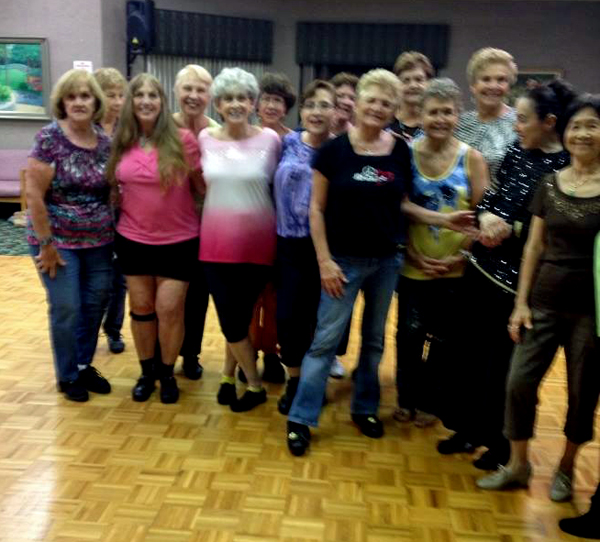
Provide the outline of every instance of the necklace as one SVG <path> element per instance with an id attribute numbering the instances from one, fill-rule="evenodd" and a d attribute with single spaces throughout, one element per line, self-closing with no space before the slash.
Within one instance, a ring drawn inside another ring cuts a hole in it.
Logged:
<path id="1" fill-rule="evenodd" d="M 375 155 L 377 151 L 377 147 L 380 141 L 380 136 L 373 142 L 369 143 L 368 145 L 362 142 L 355 136 L 354 137 L 353 145 L 356 146 L 357 150 L 366 155 Z"/>
<path id="2" fill-rule="evenodd" d="M 139 138 L 139 144 L 141 148 L 144 148 L 146 145 L 148 141 L 148 140 L 145 134 L 142 133 Z"/>
<path id="3" fill-rule="evenodd" d="M 598 171 L 595 171 L 590 174 L 579 174 L 572 170 L 573 174 L 574 180 L 570 182 L 570 185 L 567 189 L 567 194 L 570 196 L 575 196 L 576 192 L 579 188 L 583 186 L 596 177 Z"/>

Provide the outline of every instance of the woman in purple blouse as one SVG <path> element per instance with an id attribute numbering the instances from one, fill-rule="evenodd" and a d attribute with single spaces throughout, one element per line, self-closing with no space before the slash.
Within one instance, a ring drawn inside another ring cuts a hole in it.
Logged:
<path id="1" fill-rule="evenodd" d="M 36 136 L 26 172 L 26 192 L 30 215 L 28 226 L 28 241 L 35 264 L 47 293 L 50 327 L 55 367 L 59 390 L 71 401 L 88 401 L 88 392 L 109 393 L 111 386 L 91 364 L 95 352 L 99 329 L 112 279 L 112 256 L 113 226 L 109 198 L 109 186 L 104 173 L 110 150 L 110 139 L 95 123 L 100 121 L 105 109 L 102 91 L 91 74 L 83 70 L 70 70 L 61 77 L 54 87 L 51 98 L 53 113 L 57 120 L 41 129 Z"/>
<path id="2" fill-rule="evenodd" d="M 309 227 L 309 209 L 311 196 L 313 173 L 311 166 L 316 149 L 329 138 L 335 111 L 336 100 L 334 87 L 325 81 L 315 80 L 307 87 L 300 100 L 300 116 L 305 131 L 291 133 L 284 137 L 282 156 L 275 175 L 275 192 L 277 219 L 277 330 L 283 363 L 287 366 L 289 377 L 285 393 L 278 402 L 278 409 L 283 414 L 287 414 L 295 395 L 299 380 L 301 362 L 312 341 L 321 289 L 319 269 Z"/>

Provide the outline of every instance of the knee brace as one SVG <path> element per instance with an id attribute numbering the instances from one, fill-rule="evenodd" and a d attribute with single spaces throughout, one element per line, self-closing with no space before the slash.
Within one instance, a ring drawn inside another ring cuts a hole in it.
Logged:
<path id="1" fill-rule="evenodd" d="M 132 311 L 130 311 L 130 315 L 131 319 L 136 321 L 143 322 L 150 322 L 156 320 L 157 316 L 156 312 L 155 312 L 148 314 L 137 314 Z"/>

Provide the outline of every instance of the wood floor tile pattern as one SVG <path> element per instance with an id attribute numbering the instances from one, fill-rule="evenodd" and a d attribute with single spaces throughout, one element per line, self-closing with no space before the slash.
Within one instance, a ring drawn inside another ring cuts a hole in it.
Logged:
<path id="1" fill-rule="evenodd" d="M 28 257 L 0 257 L 0 540 L 8 542 L 400 542 L 518 542 L 569 539 L 557 529 L 557 519 L 586 509 L 598 476 L 598 443 L 589 444 L 579 460 L 574 503 L 554 504 L 547 498 L 548 486 L 563 444 L 562 431 L 565 401 L 563 364 L 558 362 L 544 384 L 539 411 L 538 436 L 533 447 L 534 478 L 530 489 L 504 493 L 478 491 L 474 481 L 479 474 L 467 456 L 441 457 L 435 450 L 436 441 L 448 433 L 441 427 L 421 429 L 395 423 L 391 417 L 395 400 L 393 380 L 394 351 L 393 344 L 394 317 L 390 318 L 382 375 L 383 389 L 382 415 L 387 433 L 380 441 L 361 436 L 349 420 L 350 379 L 330 383 L 331 404 L 325 409 L 308 457 L 292 458 L 285 445 L 285 419 L 275 409 L 282 386 L 268 385 L 269 402 L 247 414 L 235 414 L 215 402 L 224 344 L 212 306 L 204 338 L 202 360 L 206 370 L 201 381 L 193 383 L 180 376 L 181 400 L 175 405 L 162 405 L 156 396 L 146 403 L 132 403 L 129 392 L 139 373 L 129 328 L 124 329 L 128 349 L 119 356 L 109 355 L 104 338 L 100 339 L 95 364 L 112 382 L 113 392 L 107 396 L 93 395 L 87 404 L 71 404 L 56 392 L 48 334 L 45 295 Z M 358 351 L 356 320 L 346 364 L 351 365 Z"/>

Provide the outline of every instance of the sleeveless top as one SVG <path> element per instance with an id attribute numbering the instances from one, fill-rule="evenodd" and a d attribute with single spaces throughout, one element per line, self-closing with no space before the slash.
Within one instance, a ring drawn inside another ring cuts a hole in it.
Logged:
<path id="1" fill-rule="evenodd" d="M 429 210 L 444 213 L 470 209 L 471 189 L 468 176 L 467 159 L 467 154 L 470 147 L 466 144 L 461 142 L 451 165 L 445 172 L 436 177 L 429 177 L 420 170 L 416 149 L 412 151 L 413 182 L 410 194 L 410 200 L 419 205 Z M 466 236 L 454 231 L 439 227 L 425 224 L 411 223 L 409 227 L 409 239 L 413 246 L 419 253 L 432 258 L 441 259 L 457 254 L 465 242 Z M 420 280 L 431 280 L 431 278 L 415 267 L 407 260 L 403 269 L 403 275 L 408 278 Z M 442 278 L 453 278 L 462 276 L 464 269 L 464 265 L 453 269 Z"/>

